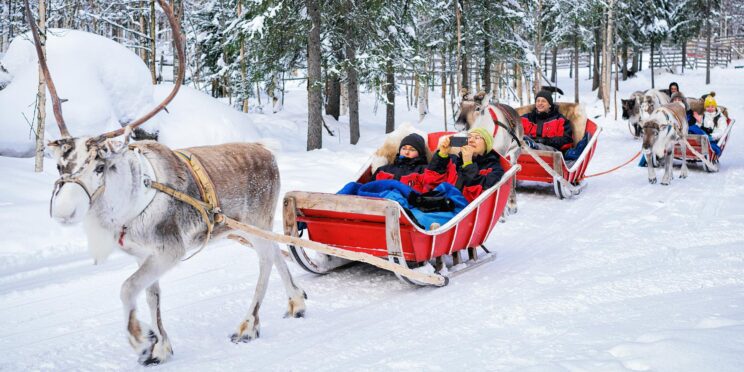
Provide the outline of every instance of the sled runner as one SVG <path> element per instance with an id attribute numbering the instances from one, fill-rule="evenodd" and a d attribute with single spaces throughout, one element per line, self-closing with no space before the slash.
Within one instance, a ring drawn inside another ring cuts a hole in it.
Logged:
<path id="1" fill-rule="evenodd" d="M 283 212 L 285 234 L 289 237 L 299 238 L 298 221 L 306 225 L 305 233 L 307 240 L 294 240 L 295 244 L 289 244 L 289 254 L 294 262 L 310 273 L 324 274 L 353 261 L 369 262 L 393 272 L 402 280 L 411 284 L 444 286 L 450 277 L 495 259 L 495 254 L 488 251 L 483 245 L 502 216 L 511 189 L 512 181 L 520 166 L 512 166 L 503 157 L 500 162 L 506 173 L 497 184 L 486 190 L 452 219 L 440 226 L 428 231 L 416 225 L 399 204 L 391 200 L 348 195 L 295 191 L 285 194 Z M 372 179 L 371 160 L 362 167 L 356 182 L 365 183 Z M 437 140 L 443 132 L 429 134 L 429 149 L 436 150 Z M 314 247 L 325 245 L 341 251 L 343 255 L 321 250 L 319 254 Z M 427 274 L 432 280 L 426 283 L 413 279 L 413 275 Z M 370 262 L 381 259 L 394 264 L 392 268 Z M 462 257 L 461 251 L 467 251 L 467 258 Z M 434 260 L 434 268 L 430 264 L 430 260 Z M 447 268 L 445 262 L 453 264 Z"/>
<path id="2" fill-rule="evenodd" d="M 559 111 L 570 120 L 573 132 L 574 147 L 586 136 L 586 145 L 581 153 L 573 163 L 567 162 L 561 152 L 534 150 L 523 151 L 517 160 L 522 169 L 517 175 L 517 181 L 532 181 L 553 184 L 555 195 L 560 199 L 569 198 L 579 194 L 586 185 L 584 178 L 585 172 L 595 152 L 598 137 L 602 129 L 584 115 L 583 110 L 578 114 L 575 104 L 563 103 L 558 103 Z M 533 110 L 534 104 L 517 108 L 517 112 L 521 115 Z"/>
<path id="3" fill-rule="evenodd" d="M 728 137 L 735 122 L 735 120 L 727 117 L 727 126 L 723 134 L 718 142 L 721 150 L 721 154 L 717 155 L 712 148 L 710 142 L 710 138 L 706 135 L 702 135 L 688 134 L 687 139 L 689 145 L 686 149 L 688 161 L 700 162 L 706 172 L 717 172 L 719 169 L 719 158 L 722 156 L 728 141 Z M 680 159 L 682 154 L 679 149 L 675 148 L 675 158 Z"/>

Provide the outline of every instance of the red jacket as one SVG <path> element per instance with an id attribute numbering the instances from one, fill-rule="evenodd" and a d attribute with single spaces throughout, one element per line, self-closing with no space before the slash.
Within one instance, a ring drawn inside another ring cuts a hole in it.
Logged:
<path id="1" fill-rule="evenodd" d="M 573 146 L 573 141 L 571 125 L 569 120 L 559 113 L 554 104 L 549 112 L 539 113 L 535 110 L 523 115 L 521 119 L 525 134 L 535 141 L 552 147 L 561 151 L 567 150 Z"/>
<path id="2" fill-rule="evenodd" d="M 499 161 L 499 155 L 492 150 L 482 156 L 474 156 L 473 163 L 463 167 L 463 162 L 461 158 L 455 155 L 451 155 L 446 158 L 440 157 L 438 151 L 433 155 L 428 167 L 424 173 L 424 178 L 425 184 L 428 188 L 432 189 L 443 182 L 449 183 L 460 189 L 468 202 L 472 202 L 475 199 L 485 190 L 496 184 L 505 173 Z"/>

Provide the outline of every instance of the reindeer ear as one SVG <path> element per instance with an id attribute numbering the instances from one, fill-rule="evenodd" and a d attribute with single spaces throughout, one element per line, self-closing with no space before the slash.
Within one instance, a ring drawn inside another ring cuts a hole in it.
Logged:
<path id="1" fill-rule="evenodd" d="M 127 146 L 128 145 L 120 141 L 108 139 L 100 144 L 97 151 L 98 156 L 103 159 L 110 159 L 123 153 Z"/>
<path id="2" fill-rule="evenodd" d="M 64 152 L 69 150 L 70 145 L 66 143 L 62 144 L 59 140 L 55 140 L 47 143 L 46 147 L 51 151 L 53 156 L 55 159 L 59 159 L 64 153 Z"/>

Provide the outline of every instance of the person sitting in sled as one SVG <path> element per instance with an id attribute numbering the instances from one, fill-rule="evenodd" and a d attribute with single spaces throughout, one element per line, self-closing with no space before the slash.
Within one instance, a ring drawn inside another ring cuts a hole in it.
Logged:
<path id="1" fill-rule="evenodd" d="M 721 150 L 717 143 L 724 134 L 727 124 L 727 120 L 722 111 L 717 105 L 715 98 L 715 92 L 712 92 L 706 96 L 704 103 L 705 112 L 701 115 L 696 112 L 693 114 L 695 118 L 695 124 L 690 123 L 688 132 L 692 134 L 707 135 L 709 136 L 711 147 L 716 154 L 720 156 Z"/>
<path id="2" fill-rule="evenodd" d="M 695 118 L 692 110 L 689 105 L 685 96 L 682 92 L 678 91 L 673 93 L 671 97 L 671 102 L 679 102 L 683 104 L 685 108 L 686 116 L 689 125 L 693 125 L 695 122 Z"/>
<path id="3" fill-rule="evenodd" d="M 533 149 L 565 152 L 573 146 L 572 128 L 569 120 L 562 115 L 554 104 L 550 92 L 543 90 L 537 93 L 535 103 L 535 108 L 530 112 L 523 115 L 521 119 L 525 134 L 524 141 Z"/>
<path id="4" fill-rule="evenodd" d="M 429 190 L 424 190 L 425 186 L 423 178 L 423 174 L 427 166 L 426 151 L 426 145 L 423 137 L 415 133 L 411 133 L 402 139 L 399 146 L 398 155 L 393 163 L 382 166 L 377 169 L 373 175 L 373 180 L 396 180 L 401 182 L 420 192 L 424 192 Z"/>
<path id="5" fill-rule="evenodd" d="M 472 202 L 485 190 L 496 184 L 505 173 L 499 162 L 500 157 L 493 149 L 493 137 L 485 128 L 474 128 L 469 131 L 467 145 L 461 147 L 458 155 L 450 154 L 450 137 L 442 138 L 437 151 L 432 157 L 428 167 L 424 173 L 424 182 L 429 185 L 438 185 L 445 182 L 453 185 L 462 192 L 468 202 Z"/>

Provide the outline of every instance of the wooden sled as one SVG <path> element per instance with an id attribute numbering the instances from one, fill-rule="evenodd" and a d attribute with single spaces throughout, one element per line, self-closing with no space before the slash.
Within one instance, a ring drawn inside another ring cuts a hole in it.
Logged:
<path id="1" fill-rule="evenodd" d="M 518 159 L 518 163 L 521 167 L 521 171 L 517 175 L 517 181 L 532 181 L 553 184 L 555 195 L 560 199 L 568 198 L 578 195 L 586 186 L 584 179 L 585 172 L 595 152 L 599 135 L 603 129 L 586 117 L 582 110 L 576 110 L 576 104 L 570 103 L 558 103 L 559 112 L 570 120 L 573 132 L 574 146 L 584 137 L 585 133 L 589 133 L 589 139 L 585 148 L 576 161 L 571 164 L 567 164 L 561 152 L 557 152 L 537 150 L 530 150 L 531 154 L 523 150 Z M 535 105 L 527 105 L 515 109 L 520 116 L 532 110 Z"/>
<path id="2" fill-rule="evenodd" d="M 701 163 L 703 168 L 707 172 L 718 172 L 719 168 L 719 160 L 723 153 L 728 140 L 729 135 L 734 124 L 735 120 L 727 117 L 727 127 L 718 142 L 721 150 L 721 155 L 716 155 L 711 146 L 709 137 L 705 135 L 688 134 L 687 139 L 690 146 L 686 148 L 686 158 L 692 162 Z M 675 159 L 681 159 L 682 155 L 678 147 L 675 146 Z"/>
<path id="3" fill-rule="evenodd" d="M 394 272 L 399 279 L 412 284 L 445 286 L 451 277 L 495 259 L 495 254 L 488 251 L 483 245 L 490 235 L 503 214 L 519 166 L 512 166 L 503 157 L 500 162 L 506 173 L 497 184 L 486 190 L 450 221 L 433 230 L 422 229 L 413 222 L 399 204 L 391 200 L 345 195 L 298 191 L 288 192 L 284 199 L 284 230 L 287 237 L 298 238 L 297 222 L 303 222 L 307 227 L 305 240 L 294 240 L 295 244 L 288 245 L 290 258 L 306 271 L 317 274 L 324 274 L 353 261 L 367 262 Z M 361 169 L 356 181 L 363 183 L 370 181 L 372 174 L 369 160 Z M 337 252 L 323 251 L 314 251 L 318 244 L 333 248 Z M 425 273 L 433 278 L 426 283 L 413 277 Z M 395 265 L 394 269 L 375 263 L 382 258 Z M 437 142 L 429 140 L 429 148 L 435 150 Z M 467 258 L 461 255 L 461 251 L 467 251 Z M 446 266 L 447 261 L 451 261 L 451 267 Z M 302 241 L 317 244 L 312 246 Z M 433 268 L 429 261 L 434 261 Z"/>

